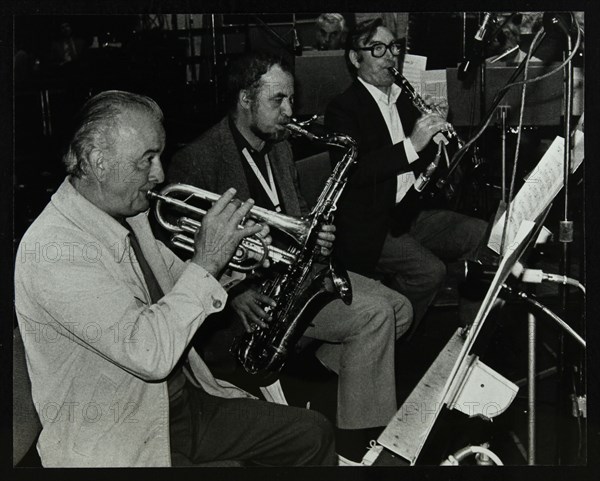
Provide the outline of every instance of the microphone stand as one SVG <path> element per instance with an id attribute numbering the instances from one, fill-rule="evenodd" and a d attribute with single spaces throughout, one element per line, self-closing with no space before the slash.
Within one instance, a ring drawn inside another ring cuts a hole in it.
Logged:
<path id="1" fill-rule="evenodd" d="M 494 114 L 501 101 L 507 93 L 508 89 L 500 89 L 493 101 L 491 106 L 487 111 L 476 130 L 478 132 L 489 120 Z M 467 149 L 460 151 L 460 150 L 456 152 L 451 160 L 451 164 L 448 170 L 446 177 L 449 178 L 457 167 L 466 152 Z M 504 85 L 508 85 L 516 81 L 516 80 L 523 72 L 526 62 L 524 58 Z M 538 42 L 535 46 L 531 56 L 533 56 L 543 41 L 543 40 L 547 34 L 543 31 Z M 439 179 L 436 185 L 438 188 L 442 188 L 447 181 L 443 179 Z"/>
<path id="2" fill-rule="evenodd" d="M 287 53 L 293 56 L 295 55 L 295 41 L 297 40 L 296 23 L 295 13 L 293 16 L 293 44 L 291 49 L 288 45 L 288 42 L 258 16 L 257 15 L 253 15 L 254 18 L 262 28 L 272 36 Z"/>
<path id="3" fill-rule="evenodd" d="M 568 276 L 570 269 L 570 245 L 573 241 L 573 221 L 569 219 L 569 183 L 571 160 L 571 125 L 573 106 L 573 66 L 570 59 L 564 69 L 564 157 L 563 161 L 564 203 L 563 217 L 559 225 L 559 240 L 562 244 L 560 267 L 560 273 L 564 276 Z M 578 411 L 569 405 L 569 401 L 560 396 L 571 390 L 568 368 L 566 360 L 567 348 L 564 333 L 560 332 L 559 337 L 558 362 L 559 384 L 558 391 L 559 407 L 563 408 L 567 416 Z M 564 286 L 559 286 L 562 315 L 566 317 L 568 305 L 568 289 Z M 559 442 L 557 453 L 557 463 L 562 465 L 565 455 L 565 442 Z M 564 31 L 567 38 L 566 59 L 572 55 L 572 39 L 569 31 Z M 558 25 L 559 21 L 554 17 L 551 22 Z M 572 402 L 577 402 L 576 392 L 573 396 Z M 559 415 L 563 411 L 559 408 Z"/>

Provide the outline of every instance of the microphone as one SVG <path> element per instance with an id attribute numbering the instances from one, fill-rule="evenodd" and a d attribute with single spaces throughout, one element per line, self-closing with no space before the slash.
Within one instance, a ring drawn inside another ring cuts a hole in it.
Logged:
<path id="1" fill-rule="evenodd" d="M 493 261 L 484 262 L 471 260 L 464 260 L 461 269 L 455 273 L 458 283 L 458 291 L 462 297 L 472 300 L 480 300 L 484 298 L 493 280 L 497 273 L 499 265 Z M 510 273 L 514 278 L 519 278 L 525 269 L 519 261 L 512 266 Z M 509 278 L 506 283 L 512 282 Z"/>
<path id="2" fill-rule="evenodd" d="M 484 41 L 489 27 L 494 20 L 491 12 L 485 12 L 484 17 L 474 37 L 474 42 L 472 47 L 459 67 L 458 72 L 458 78 L 461 80 L 465 80 L 469 75 L 479 64 L 482 58 L 484 51 Z"/>
<path id="3" fill-rule="evenodd" d="M 569 35 L 572 28 L 573 20 L 571 12 L 546 12 L 543 16 L 543 22 L 544 30 L 550 35 L 556 35 L 564 33 L 565 35 Z"/>
<path id="4" fill-rule="evenodd" d="M 491 20 L 492 14 L 489 12 L 485 12 L 483 21 L 482 22 L 476 34 L 475 35 L 474 39 L 481 42 L 484 40 L 485 34 L 486 36 L 488 26 Z"/>

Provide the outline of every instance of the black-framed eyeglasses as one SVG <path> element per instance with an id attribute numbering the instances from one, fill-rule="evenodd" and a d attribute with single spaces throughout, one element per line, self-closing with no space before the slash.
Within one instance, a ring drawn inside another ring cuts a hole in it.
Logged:
<path id="1" fill-rule="evenodd" d="M 367 47 L 358 48 L 357 50 L 366 51 L 370 51 L 372 56 L 376 58 L 380 58 L 383 57 L 388 49 L 393 56 L 399 56 L 404 52 L 405 48 L 405 42 L 402 40 L 393 40 L 389 45 L 379 42 L 374 44 Z"/>

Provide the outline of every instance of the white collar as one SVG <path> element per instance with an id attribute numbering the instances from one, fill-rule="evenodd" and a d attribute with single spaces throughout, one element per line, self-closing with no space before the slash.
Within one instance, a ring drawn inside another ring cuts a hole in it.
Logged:
<path id="1" fill-rule="evenodd" d="M 401 88 L 396 84 L 392 84 L 389 96 L 384 93 L 379 89 L 375 86 L 364 81 L 364 80 L 357 76 L 358 80 L 362 83 L 372 96 L 376 102 L 385 104 L 386 105 L 395 104 L 401 92 Z"/>

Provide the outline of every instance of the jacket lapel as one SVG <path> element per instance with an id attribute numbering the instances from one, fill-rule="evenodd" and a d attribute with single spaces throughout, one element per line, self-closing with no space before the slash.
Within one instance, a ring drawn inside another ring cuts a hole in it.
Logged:
<path id="1" fill-rule="evenodd" d="M 401 93 L 398 98 L 396 102 L 396 106 L 398 110 L 402 124 L 404 132 L 407 137 L 411 133 L 416 121 L 420 114 L 416 109 L 412 103 L 407 97 Z"/>
<path id="2" fill-rule="evenodd" d="M 357 80 L 353 83 L 356 90 L 356 95 L 359 100 L 361 107 L 361 111 L 365 113 L 364 118 L 369 122 L 364 125 L 372 137 L 375 136 L 378 138 L 377 144 L 381 146 L 384 142 L 391 145 L 392 141 L 386 123 L 376 102 L 366 88 Z M 411 133 L 419 114 L 406 96 L 401 93 L 397 99 L 396 104 L 404 132 L 406 137 Z"/>
<path id="3" fill-rule="evenodd" d="M 282 197 L 280 201 L 282 205 L 283 212 L 289 215 L 300 215 L 300 208 L 297 195 L 294 186 L 294 180 L 290 168 L 287 164 L 290 163 L 293 167 L 293 159 L 289 158 L 287 163 L 286 158 L 288 146 L 283 142 L 274 145 L 269 155 L 270 163 L 273 170 L 273 174 Z"/>
<path id="4" fill-rule="evenodd" d="M 142 252 L 163 292 L 166 293 L 170 292 L 174 285 L 174 281 L 165 263 L 158 247 L 147 218 L 149 212 L 147 211 L 134 217 L 128 218 L 127 221 L 131 226 L 139 242 Z"/>
<path id="5" fill-rule="evenodd" d="M 366 88 L 356 79 L 354 85 L 357 98 L 360 104 L 360 111 L 364 113 L 363 118 L 365 121 L 363 133 L 368 137 L 369 141 L 377 146 L 388 145 L 392 145 L 392 140 L 388 130 L 387 125 L 376 102 Z"/>
<path id="6" fill-rule="evenodd" d="M 237 189 L 237 198 L 244 200 L 250 197 L 250 193 L 248 184 L 237 147 L 229 126 L 228 117 L 226 117 L 220 122 L 218 136 L 220 140 L 221 152 L 221 165 L 216 169 L 218 173 L 218 185 L 220 190 L 217 194 L 221 194 L 227 189 L 233 186 Z"/>
<path id="7" fill-rule="evenodd" d="M 221 195 L 228 187 L 235 186 L 237 190 L 237 197 L 243 201 L 251 196 L 245 172 L 241 162 L 246 162 L 240 156 L 229 126 L 228 117 L 221 121 L 219 128 L 219 135 L 221 147 L 221 166 L 217 169 L 219 173 L 218 183 Z M 282 196 L 281 201 L 284 212 L 294 215 L 299 215 L 300 209 L 291 172 L 286 164 L 293 161 L 290 153 L 286 163 L 287 152 L 289 148 L 284 141 L 274 145 L 269 154 L 270 161 L 275 179 Z"/>

